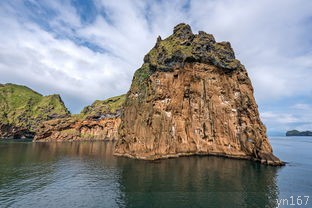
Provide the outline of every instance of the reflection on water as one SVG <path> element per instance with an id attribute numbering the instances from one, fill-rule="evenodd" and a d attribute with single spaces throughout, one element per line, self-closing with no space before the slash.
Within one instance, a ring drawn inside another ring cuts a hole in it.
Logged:
<path id="1" fill-rule="evenodd" d="M 276 198 L 278 197 L 278 191 L 276 183 L 276 168 L 269 167 L 245 161 L 213 157 L 183 157 L 183 158 L 164 160 L 156 162 L 132 161 L 118 161 L 118 164 L 123 168 L 120 180 L 122 186 L 122 190 L 125 194 L 124 200 L 129 207 L 146 207 L 150 205 L 157 207 L 275 207 Z"/>
<path id="2" fill-rule="evenodd" d="M 279 193 L 276 180 L 278 168 L 264 166 L 247 161 L 235 160 L 213 157 L 185 157 L 152 162 L 135 160 L 124 158 L 115 158 L 112 154 L 114 144 L 109 142 L 82 142 L 80 143 L 0 143 L 0 206 L 25 207 L 180 207 L 274 207 Z"/>
<path id="3" fill-rule="evenodd" d="M 120 190 L 117 181 L 120 171 L 116 166 L 116 160 L 112 157 L 113 143 L 90 142 L 90 143 L 0 143 L 0 205 L 16 207 L 97 207 L 100 205 L 106 207 L 119 207 Z"/>

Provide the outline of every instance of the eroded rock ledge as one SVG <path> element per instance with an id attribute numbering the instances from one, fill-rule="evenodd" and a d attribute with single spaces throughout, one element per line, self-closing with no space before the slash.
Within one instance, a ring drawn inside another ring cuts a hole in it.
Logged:
<path id="1" fill-rule="evenodd" d="M 111 140 L 109 141 L 117 140 L 118 136 L 117 130 L 120 124 L 120 118 L 118 117 L 113 118 L 113 117 L 96 120 L 92 119 L 79 119 L 72 117 L 67 118 L 57 119 L 45 122 L 39 127 L 35 137 L 33 141 L 38 142 L 53 142 L 76 141 L 83 141 L 106 140 Z"/>
<path id="2" fill-rule="evenodd" d="M 126 97 L 119 132 L 119 139 L 115 148 L 115 155 L 148 160 L 189 155 L 216 155 L 237 158 L 255 160 L 265 164 L 274 165 L 283 165 L 284 163 L 273 155 L 272 148 L 266 135 L 266 129 L 260 119 L 256 103 L 254 98 L 252 84 L 244 67 L 236 58 L 229 42 L 217 43 L 212 35 L 202 32 L 198 34 L 193 34 L 189 25 L 181 23 L 175 27 L 172 35 L 163 40 L 159 37 L 155 46 L 145 57 L 143 66 L 135 72 L 131 87 Z"/>
<path id="3" fill-rule="evenodd" d="M 118 128 L 121 122 L 120 115 L 122 110 L 122 106 L 125 100 L 125 94 L 120 96 L 113 97 L 102 101 L 100 100 L 95 101 L 92 105 L 85 107 L 80 114 L 76 115 L 72 115 L 68 117 L 59 119 L 54 119 L 43 123 L 37 128 L 36 135 L 34 139 L 35 142 L 53 142 L 76 141 L 110 140 L 110 141 L 118 139 Z"/>

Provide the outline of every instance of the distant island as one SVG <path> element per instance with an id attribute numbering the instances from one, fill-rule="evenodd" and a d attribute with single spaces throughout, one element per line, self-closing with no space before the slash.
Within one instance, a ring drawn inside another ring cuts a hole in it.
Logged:
<path id="1" fill-rule="evenodd" d="M 287 131 L 286 134 L 286 136 L 312 136 L 312 131 L 305 131 L 291 130 L 292 131 Z"/>

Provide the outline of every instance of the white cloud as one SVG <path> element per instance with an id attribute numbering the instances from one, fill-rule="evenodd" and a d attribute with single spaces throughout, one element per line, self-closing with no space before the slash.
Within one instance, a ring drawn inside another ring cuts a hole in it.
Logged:
<path id="1" fill-rule="evenodd" d="M 102 99 L 106 97 L 126 92 L 130 78 L 122 73 L 130 67 L 119 59 L 108 54 L 97 53 L 83 46 L 79 46 L 67 39 L 57 39 L 50 33 L 43 30 L 37 25 L 30 22 L 23 24 L 11 17 L 1 17 L 0 24 L 5 27 L 1 29 L 0 62 L 0 78 L 1 82 L 11 82 L 23 84 L 33 87 L 40 92 L 47 93 L 52 93 L 56 92 L 61 93 L 67 102 L 72 104 L 71 106 L 76 107 L 75 103 L 71 103 L 72 99 L 79 102 L 79 110 L 85 105 L 90 103 L 97 99 Z"/>
<path id="2" fill-rule="evenodd" d="M 288 107 L 283 107 L 278 109 L 274 111 L 265 111 L 261 113 L 261 116 L 262 120 L 267 126 L 270 132 L 274 132 L 279 131 L 285 132 L 288 130 L 294 129 L 301 130 L 312 130 L 312 107 L 310 104 L 302 103 L 298 103 Z"/>
<path id="3" fill-rule="evenodd" d="M 289 0 L 283 1 L 226 1 L 193 1 L 192 4 L 192 11 L 193 17 L 198 21 L 194 21 L 196 28 L 200 28 L 214 34 L 217 40 L 227 40 L 231 42 L 237 56 L 246 67 L 254 85 L 256 97 L 258 101 L 263 102 L 274 99 L 280 99 L 287 96 L 312 94 L 312 85 L 311 62 L 312 58 L 311 49 L 311 39 L 308 34 L 312 26 L 311 16 L 312 12 L 312 1 L 293 1 Z"/>
<path id="4" fill-rule="evenodd" d="M 297 110 L 301 110 L 306 111 L 309 113 L 311 112 L 312 115 L 312 105 L 304 103 L 298 103 L 294 105 L 291 107 Z"/>
<path id="5" fill-rule="evenodd" d="M 285 113 L 266 112 L 263 112 L 261 115 L 263 121 L 265 122 L 269 122 L 273 121 L 282 124 L 288 124 L 300 121 L 297 118 L 291 114 Z"/>

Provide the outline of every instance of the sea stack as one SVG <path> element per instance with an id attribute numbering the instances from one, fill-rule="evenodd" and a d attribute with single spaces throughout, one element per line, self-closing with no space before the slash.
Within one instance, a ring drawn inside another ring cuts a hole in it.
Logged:
<path id="1" fill-rule="evenodd" d="M 235 57 L 234 52 L 229 42 L 216 42 L 213 36 L 201 31 L 197 34 L 193 34 L 189 25 L 182 23 L 175 27 L 172 35 L 163 40 L 159 36 L 155 46 L 144 58 L 144 64 L 135 72 L 130 89 L 127 94 L 119 129 L 119 139 L 115 148 L 115 155 L 139 159 L 149 160 L 190 155 L 215 155 L 235 158 L 255 160 L 268 165 L 281 165 L 285 164 L 274 155 L 266 133 L 266 129 L 260 119 L 258 109 L 253 94 L 253 88 L 245 67 Z"/>

